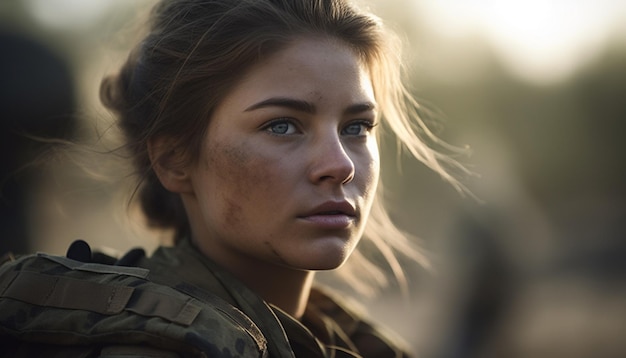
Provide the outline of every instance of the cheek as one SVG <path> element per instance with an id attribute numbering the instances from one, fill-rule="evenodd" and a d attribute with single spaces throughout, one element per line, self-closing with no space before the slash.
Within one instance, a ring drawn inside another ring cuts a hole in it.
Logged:
<path id="1" fill-rule="evenodd" d="M 276 175 L 270 159 L 261 155 L 251 145 L 244 143 L 234 145 L 223 143 L 216 143 L 207 148 L 209 156 L 205 162 L 205 169 L 215 180 L 215 184 L 210 190 L 214 191 L 213 196 L 219 201 L 220 209 L 224 216 L 223 220 L 230 225 L 242 225 L 250 208 L 254 203 L 254 208 L 262 207 L 262 200 L 259 200 L 259 195 L 266 195 L 272 192 L 272 183 L 276 182 Z"/>
<path id="2" fill-rule="evenodd" d="M 380 173 L 380 160 L 378 146 L 376 140 L 371 140 L 367 146 L 367 152 L 363 156 L 363 160 L 364 180 L 367 187 L 367 193 L 372 192 L 376 190 L 377 185 Z"/>

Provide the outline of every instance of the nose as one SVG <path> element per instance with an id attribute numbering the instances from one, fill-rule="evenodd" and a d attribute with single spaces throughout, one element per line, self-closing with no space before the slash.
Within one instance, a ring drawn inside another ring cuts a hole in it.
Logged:
<path id="1" fill-rule="evenodd" d="M 353 180 L 355 173 L 355 167 L 352 159 L 345 149 L 338 134 L 324 139 L 317 142 L 312 152 L 313 159 L 309 174 L 312 182 L 317 184 L 325 182 L 340 184 L 346 184 Z"/>

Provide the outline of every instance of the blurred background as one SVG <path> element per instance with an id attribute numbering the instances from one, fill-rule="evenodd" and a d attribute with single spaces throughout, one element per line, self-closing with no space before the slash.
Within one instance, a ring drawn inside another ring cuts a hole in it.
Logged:
<path id="1" fill-rule="evenodd" d="M 393 217 L 407 231 L 417 236 L 432 260 L 433 271 L 406 265 L 413 286 L 408 300 L 392 289 L 366 302 L 372 314 L 396 330 L 414 347 L 420 357 L 626 357 L 626 145 L 622 138 L 626 133 L 626 2 L 617 0 L 360 0 L 404 37 L 410 86 L 434 121 L 441 137 L 454 145 L 471 147 L 472 155 L 464 159 L 481 178 L 466 178 L 466 183 L 481 202 L 460 194 L 422 166 L 404 158 L 398 163 L 394 147 L 383 148 L 384 176 Z M 96 246 L 122 251 L 134 246 L 155 247 L 159 236 L 132 219 L 116 181 L 103 183 L 85 176 L 79 161 L 46 160 L 45 165 L 23 165 L 38 162 L 38 153 L 47 147 L 17 135 L 24 132 L 69 139 L 95 138 L 111 129 L 112 118 L 98 103 L 98 87 L 102 77 L 115 72 L 140 33 L 145 14 L 154 0 L 3 0 L 0 4 L 0 104 L 2 164 L 0 251 L 63 253 L 74 239 L 84 239 Z"/>

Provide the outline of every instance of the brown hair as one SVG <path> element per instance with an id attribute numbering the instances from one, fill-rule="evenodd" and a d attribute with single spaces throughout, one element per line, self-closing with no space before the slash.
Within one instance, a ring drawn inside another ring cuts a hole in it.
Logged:
<path id="1" fill-rule="evenodd" d="M 459 168 L 455 161 L 429 147 L 426 143 L 436 140 L 415 113 L 416 105 L 401 82 L 401 63 L 395 43 L 376 17 L 362 12 L 344 0 L 163 0 L 154 8 L 149 33 L 131 54 L 118 75 L 107 78 L 102 82 L 101 95 L 103 103 L 116 113 L 140 178 L 138 198 L 151 226 L 175 230 L 176 240 L 189 234 L 187 218 L 179 196 L 168 191 L 162 186 L 154 173 L 147 149 L 149 140 L 165 137 L 172 149 L 181 152 L 187 163 L 196 162 L 213 109 L 237 82 L 246 70 L 261 59 L 283 48 L 296 37 L 306 35 L 334 37 L 358 53 L 371 72 L 375 95 L 385 123 L 416 158 L 435 170 L 455 185 L 461 187 L 445 169 L 446 163 Z M 390 221 L 380 200 L 376 200 L 366 233 L 400 278 L 401 271 L 390 247 L 414 253 L 416 258 L 421 258 L 408 241 Z M 364 259 L 360 264 L 381 279 L 381 270 Z M 357 253 L 356 261 L 363 257 Z"/>

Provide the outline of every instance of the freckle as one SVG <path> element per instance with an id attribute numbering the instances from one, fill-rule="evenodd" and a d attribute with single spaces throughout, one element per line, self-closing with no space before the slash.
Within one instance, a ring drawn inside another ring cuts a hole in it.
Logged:
<path id="1" fill-rule="evenodd" d="M 323 94 L 317 91 L 314 91 L 309 94 L 313 97 L 316 97 L 317 102 L 318 101 L 322 101 L 324 97 Z"/>

